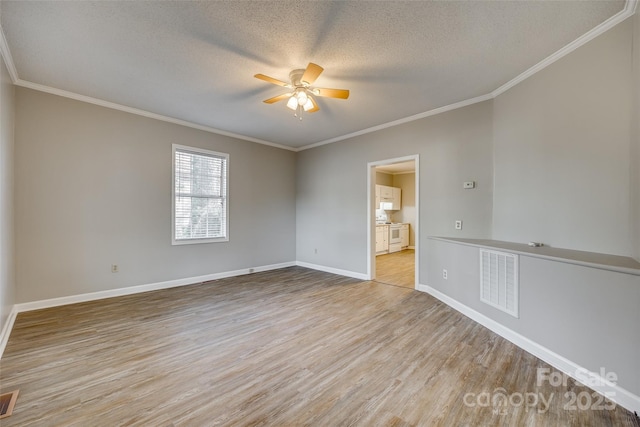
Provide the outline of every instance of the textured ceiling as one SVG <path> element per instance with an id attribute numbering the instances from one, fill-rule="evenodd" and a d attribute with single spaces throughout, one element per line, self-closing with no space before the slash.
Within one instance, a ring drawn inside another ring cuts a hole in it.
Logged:
<path id="1" fill-rule="evenodd" d="M 252 138 L 297 148 L 328 140 L 472 98 L 488 94 L 622 10 L 625 1 L 375 1 L 214 1 L 209 2 L 155 1 L 110 2 L 4 1 L 0 5 L 2 26 L 19 80 L 127 106 Z M 351 89 L 349 100 L 319 98 L 320 111 L 296 120 L 283 102 L 268 106 L 260 101 L 286 91 L 253 78 L 257 72 L 287 81 L 290 69 L 304 68 L 309 61 L 319 64 L 326 69 L 316 82 L 316 86 Z"/>

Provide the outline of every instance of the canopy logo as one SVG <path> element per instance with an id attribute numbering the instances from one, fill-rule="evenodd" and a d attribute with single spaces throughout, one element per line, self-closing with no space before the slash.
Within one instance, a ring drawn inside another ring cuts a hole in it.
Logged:
<path id="1" fill-rule="evenodd" d="M 487 391 L 479 393 L 466 393 L 462 399 L 466 407 L 492 407 L 494 414 L 504 415 L 508 413 L 509 408 L 525 407 L 526 411 L 535 410 L 539 413 L 546 413 L 549 409 L 551 404 L 556 396 L 555 392 L 545 393 L 538 390 L 547 384 L 552 387 L 568 387 L 570 376 L 561 372 L 553 371 L 549 368 L 538 368 L 536 374 L 536 391 L 529 391 L 508 393 L 506 389 L 501 387 L 495 389 L 491 392 Z M 577 410 L 615 410 L 616 404 L 613 400 L 615 396 L 615 392 L 606 392 L 602 394 L 594 391 L 586 390 L 581 392 L 569 391 L 556 394 L 563 397 L 563 409 L 568 411 Z M 577 369 L 573 376 L 581 383 L 589 387 L 615 386 L 618 376 L 612 372 L 607 372 L 605 368 L 601 368 L 598 374 L 592 373 L 585 369 Z"/>

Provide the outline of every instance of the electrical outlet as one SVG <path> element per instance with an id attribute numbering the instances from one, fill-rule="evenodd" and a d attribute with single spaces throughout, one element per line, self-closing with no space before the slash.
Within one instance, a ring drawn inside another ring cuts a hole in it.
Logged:
<path id="1" fill-rule="evenodd" d="M 455 229 L 457 230 L 461 230 L 462 228 L 462 220 L 456 220 L 455 223 Z"/>
<path id="2" fill-rule="evenodd" d="M 114 264 L 111 267 L 111 272 L 114 273 L 118 273 L 119 271 L 119 269 L 118 265 Z"/>
<path id="3" fill-rule="evenodd" d="M 448 280 L 448 271 L 445 269 L 444 268 L 442 272 L 443 278 L 443 279 Z"/>
<path id="4" fill-rule="evenodd" d="M 254 268 L 250 268 L 249 271 L 249 273 L 254 273 Z"/>

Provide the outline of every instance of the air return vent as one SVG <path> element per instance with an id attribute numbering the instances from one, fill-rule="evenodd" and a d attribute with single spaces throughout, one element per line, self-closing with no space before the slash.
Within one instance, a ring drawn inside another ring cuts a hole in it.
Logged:
<path id="1" fill-rule="evenodd" d="M 19 391 L 20 390 L 16 390 L 12 392 L 0 395 L 0 419 L 7 417 L 11 415 L 16 402 Z"/>
<path id="2" fill-rule="evenodd" d="M 515 317 L 519 317 L 518 310 L 518 296 L 519 292 L 518 275 L 518 255 L 506 253 L 490 250 L 480 249 L 480 300 Z"/>

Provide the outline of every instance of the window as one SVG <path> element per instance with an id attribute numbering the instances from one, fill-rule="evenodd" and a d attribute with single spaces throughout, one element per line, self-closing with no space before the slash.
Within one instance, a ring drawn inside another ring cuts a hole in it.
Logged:
<path id="1" fill-rule="evenodd" d="M 173 144 L 173 201 L 172 224 L 172 245 L 228 241 L 228 173 L 229 155 L 212 151 Z"/>

